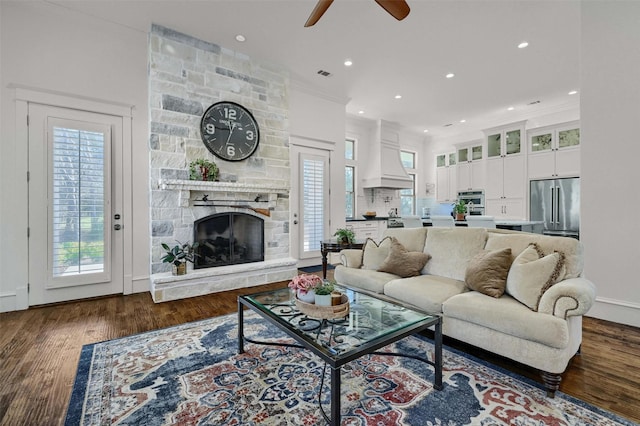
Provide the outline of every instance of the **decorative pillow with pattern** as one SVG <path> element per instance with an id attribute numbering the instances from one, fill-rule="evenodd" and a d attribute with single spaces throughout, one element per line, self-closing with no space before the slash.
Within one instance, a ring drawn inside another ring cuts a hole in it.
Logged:
<path id="1" fill-rule="evenodd" d="M 389 254 L 381 266 L 377 271 L 391 273 L 399 276 L 403 278 L 421 275 L 420 272 L 430 258 L 430 255 L 422 252 L 410 252 L 394 237 L 391 238 L 391 246 Z"/>
<path id="2" fill-rule="evenodd" d="M 522 303 L 529 307 L 532 311 L 537 311 L 540 299 L 543 293 L 553 285 L 563 279 L 564 254 L 561 252 L 555 252 L 545 256 L 536 243 L 532 243 L 522 252 L 514 260 L 507 277 L 506 292 Z"/>
<path id="3" fill-rule="evenodd" d="M 373 239 L 367 239 L 363 248 L 363 256 L 361 269 L 377 270 L 383 263 L 390 252 L 391 242 L 391 238 L 387 237 L 380 241 L 380 243 L 376 243 Z"/>
<path id="4" fill-rule="evenodd" d="M 471 289 L 496 298 L 501 297 L 505 291 L 507 279 L 512 261 L 511 248 L 506 248 L 499 250 L 484 250 L 473 257 L 469 263 L 465 275 L 465 283 Z"/>

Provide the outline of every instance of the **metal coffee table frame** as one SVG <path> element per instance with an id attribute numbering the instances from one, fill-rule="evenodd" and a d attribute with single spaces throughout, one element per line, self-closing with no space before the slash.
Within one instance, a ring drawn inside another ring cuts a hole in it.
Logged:
<path id="1" fill-rule="evenodd" d="M 333 335 L 335 326 L 347 320 L 322 320 L 308 317 L 297 310 L 291 300 L 284 297 L 289 289 L 282 289 L 238 297 L 238 353 L 244 353 L 244 342 L 267 345 L 296 347 L 309 350 L 325 362 L 330 368 L 330 393 L 331 414 L 329 419 L 321 405 L 321 394 L 318 399 L 321 412 L 326 421 L 332 426 L 340 424 L 341 414 L 341 367 L 346 364 L 364 355 L 372 354 L 409 357 L 432 365 L 435 371 L 434 380 L 434 389 L 442 390 L 442 328 L 440 316 L 428 314 L 348 289 L 344 289 L 351 299 L 359 297 L 371 298 L 388 305 L 392 309 L 405 310 L 425 317 L 423 318 L 366 341 L 344 352 L 337 351 L 319 338 L 321 332 L 329 330 L 329 343 Z M 244 306 L 254 311 L 294 339 L 299 344 L 285 344 L 278 342 L 255 341 L 244 336 Z M 434 326 L 434 361 L 427 358 L 409 354 L 382 352 L 376 352 L 381 348 L 425 329 Z M 255 300 L 262 297 L 266 300 L 273 298 L 272 302 L 260 303 Z M 306 332 L 317 329 L 317 336 L 314 337 Z M 321 384 L 320 394 L 324 383 L 324 373 Z M 297 324 L 292 321 L 295 317 Z"/>

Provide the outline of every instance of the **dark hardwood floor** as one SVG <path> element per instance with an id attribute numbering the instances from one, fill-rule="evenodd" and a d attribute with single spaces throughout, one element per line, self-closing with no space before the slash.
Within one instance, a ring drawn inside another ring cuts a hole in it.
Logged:
<path id="1" fill-rule="evenodd" d="M 285 282 L 244 289 L 154 305 L 149 293 L 108 297 L 35 308 L 27 310 L 0 314 L 0 424 L 9 426 L 26 425 L 59 425 L 63 423 L 74 380 L 81 347 L 88 344 L 234 312 L 237 308 L 237 295 L 286 286 Z M 564 376 L 560 390 L 565 393 L 640 423 L 640 329 L 585 317 L 584 325 L 582 353 L 573 360 Z M 445 339 L 445 343 L 540 382 L 537 372 L 507 360 L 458 342 Z"/>

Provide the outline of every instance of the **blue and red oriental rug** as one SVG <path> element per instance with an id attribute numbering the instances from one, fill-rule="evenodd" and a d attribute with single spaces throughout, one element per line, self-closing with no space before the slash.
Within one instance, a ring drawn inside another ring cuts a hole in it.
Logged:
<path id="1" fill-rule="evenodd" d="M 303 349 L 245 344 L 245 354 L 237 355 L 237 315 L 228 315 L 86 346 L 83 348 L 65 425 L 279 425 L 313 426 L 326 424 L 317 405 L 324 365 L 319 359 Z M 429 425 L 630 425 L 634 423 L 558 392 L 555 399 L 548 399 L 540 385 L 444 347 L 444 390 L 433 390 L 433 368 L 427 364 L 409 358 L 372 355 L 354 361 L 342 368 L 342 426 Z M 288 338 L 254 314 L 246 313 L 246 334 L 252 338 L 289 342 Z M 410 353 L 431 353 L 433 347 L 430 339 L 414 335 L 383 350 Z M 321 398 L 325 411 L 330 412 L 327 376 Z"/>

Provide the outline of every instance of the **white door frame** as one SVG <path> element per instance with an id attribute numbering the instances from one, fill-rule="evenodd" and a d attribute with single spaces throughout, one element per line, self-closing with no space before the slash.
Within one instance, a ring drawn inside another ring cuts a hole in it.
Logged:
<path id="1" fill-rule="evenodd" d="M 120 168 L 122 175 L 122 185 L 120 189 L 122 193 L 122 210 L 123 266 L 123 294 L 133 294 L 132 266 L 132 186 L 132 134 L 133 106 L 114 102 L 78 97 L 60 93 L 19 86 L 12 86 L 15 90 L 16 110 L 16 146 L 20 147 L 21 166 L 26 177 L 28 168 L 28 104 L 33 103 L 51 106 L 116 116 L 122 118 L 122 155 Z M 16 291 L 16 309 L 26 309 L 29 305 L 29 299 L 27 283 L 28 271 L 23 271 L 25 282 L 19 286 L 21 291 Z M 28 198 L 25 192 L 25 196 L 15 202 L 21 204 L 20 211 L 28 213 Z M 28 251 L 27 233 L 25 229 L 25 241 L 19 245 L 26 260 Z"/>
<path id="2" fill-rule="evenodd" d="M 298 154 L 305 149 L 310 149 L 327 152 L 330 163 L 334 154 L 336 144 L 333 142 L 291 135 L 290 139 L 291 187 L 291 200 L 293 201 L 290 205 L 291 214 L 290 221 L 290 237 L 291 253 L 292 257 L 301 260 L 311 260 L 310 265 L 316 262 L 320 259 L 320 253 L 319 249 L 316 256 L 311 257 L 307 256 L 303 256 L 304 249 L 299 244 L 300 240 L 301 218 L 299 213 L 300 199 L 302 192 L 300 189 Z M 326 228 L 325 233 L 330 229 L 331 211 L 331 167 L 329 162 L 326 172 L 328 174 L 327 181 L 329 191 L 325 208 L 326 219 L 325 224 Z M 303 261 L 300 266 L 308 266 Z"/>

